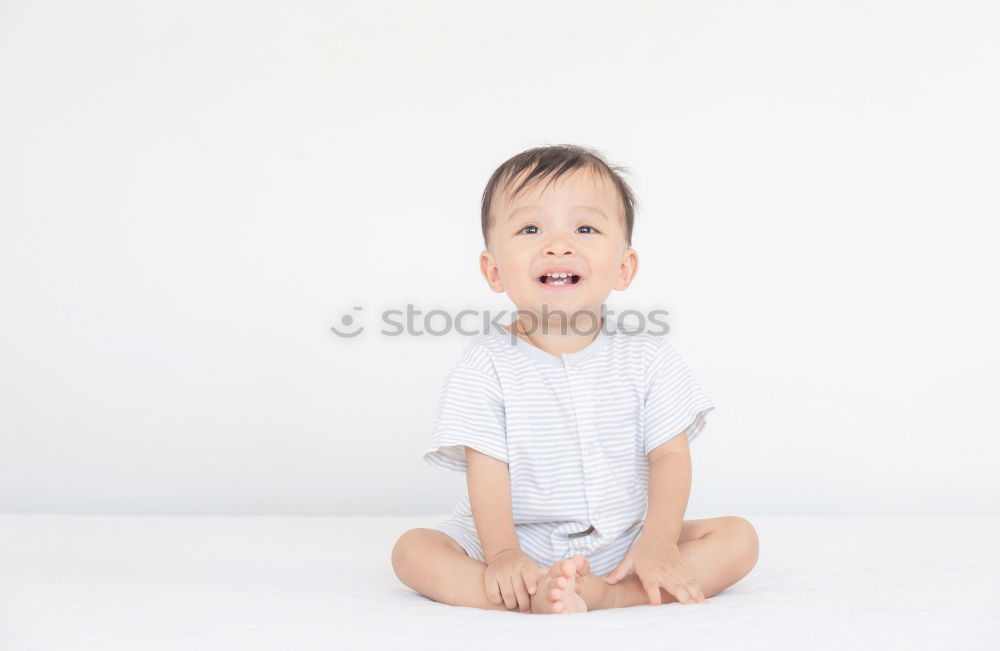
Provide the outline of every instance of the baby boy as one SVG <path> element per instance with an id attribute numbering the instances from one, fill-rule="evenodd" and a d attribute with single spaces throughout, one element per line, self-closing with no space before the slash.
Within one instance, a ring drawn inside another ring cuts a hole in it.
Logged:
<path id="1" fill-rule="evenodd" d="M 530 613 L 564 613 L 665 602 L 703 603 L 749 573 L 758 559 L 758 540 L 752 524 L 737 515 L 683 521 L 691 486 L 690 442 L 704 428 L 706 415 L 715 408 L 681 358 L 665 338 L 618 328 L 603 306 L 611 290 L 625 291 L 636 276 L 639 258 L 631 243 L 636 201 L 628 184 L 598 152 L 584 147 L 560 145 L 534 148 L 512 157 L 493 172 L 483 196 L 481 221 L 485 248 L 480 257 L 480 271 L 493 291 L 506 293 L 517 307 L 515 320 L 473 337 L 446 378 L 425 460 L 434 467 L 466 472 L 468 494 L 438 527 L 407 530 L 394 545 L 391 562 L 398 579 L 414 590 L 440 603 Z"/>

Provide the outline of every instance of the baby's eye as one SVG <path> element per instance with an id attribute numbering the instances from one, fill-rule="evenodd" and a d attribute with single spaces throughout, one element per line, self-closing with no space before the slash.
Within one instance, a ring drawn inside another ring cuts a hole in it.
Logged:
<path id="1" fill-rule="evenodd" d="M 527 229 L 531 229 L 532 228 L 537 230 L 537 226 L 532 225 L 528 225 L 528 226 L 523 227 L 520 232 L 524 232 L 526 228 Z"/>
<path id="2" fill-rule="evenodd" d="M 578 228 L 582 228 L 591 229 L 592 232 L 597 232 L 597 231 L 594 227 L 585 225 Z"/>

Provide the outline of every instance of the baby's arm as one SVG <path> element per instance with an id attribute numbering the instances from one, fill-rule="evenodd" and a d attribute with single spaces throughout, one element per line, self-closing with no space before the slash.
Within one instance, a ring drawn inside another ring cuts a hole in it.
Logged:
<path id="1" fill-rule="evenodd" d="M 528 612 L 532 607 L 530 595 L 534 594 L 537 588 L 539 569 L 533 560 L 521 550 L 512 515 L 512 503 L 508 463 L 482 453 L 466 446 L 466 468 L 472 514 L 481 543 L 486 566 L 483 573 L 483 580 L 487 598 L 493 603 L 498 604 L 502 602 L 509 608 L 519 607 L 522 612 Z"/>
<path id="2" fill-rule="evenodd" d="M 674 544 L 678 542 L 685 512 L 690 495 L 692 474 L 689 442 L 684 431 L 650 451 L 647 457 L 649 461 L 649 485 L 648 508 L 641 538 L 653 539 Z"/>
<path id="3" fill-rule="evenodd" d="M 512 515 L 512 503 L 508 464 L 500 460 L 482 453 L 466 446 L 467 477 L 468 489 L 472 514 L 482 547 L 485 563 L 489 564 L 498 553 L 507 549 L 521 550 Z"/>

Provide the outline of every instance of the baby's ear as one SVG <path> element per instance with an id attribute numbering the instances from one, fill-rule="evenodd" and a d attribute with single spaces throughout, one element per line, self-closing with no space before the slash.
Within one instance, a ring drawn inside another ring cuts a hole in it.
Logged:
<path id="1" fill-rule="evenodd" d="M 501 294 L 504 290 L 503 283 L 500 277 L 499 269 L 496 265 L 492 253 L 487 249 L 480 254 L 480 268 L 482 274 L 493 291 Z"/>
<path id="2" fill-rule="evenodd" d="M 615 290 L 622 291 L 628 288 L 636 276 L 638 269 L 638 253 L 630 247 L 625 250 L 618 275 L 613 286 Z"/>

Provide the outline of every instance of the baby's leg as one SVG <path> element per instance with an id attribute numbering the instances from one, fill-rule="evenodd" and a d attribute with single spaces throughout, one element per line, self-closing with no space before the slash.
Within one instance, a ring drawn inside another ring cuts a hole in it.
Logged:
<path id="1" fill-rule="evenodd" d="M 438 602 L 452 605 L 521 612 L 519 603 L 509 609 L 504 601 L 496 605 L 487 597 L 484 579 L 485 564 L 470 557 L 454 539 L 435 529 L 417 528 L 405 532 L 398 540 L 392 552 L 392 565 L 397 576 L 405 585 Z M 523 612 L 566 614 L 586 611 L 588 607 L 582 595 L 582 586 L 577 580 L 587 560 L 581 555 L 571 560 L 563 560 L 548 568 L 539 568 L 536 594 L 530 596 L 529 609 Z M 603 584 L 602 580 L 589 575 L 587 579 L 594 579 Z"/>
<path id="2" fill-rule="evenodd" d="M 509 609 L 504 602 L 495 605 L 487 598 L 483 576 L 486 565 L 482 562 L 471 558 L 455 540 L 436 529 L 416 528 L 405 532 L 397 541 L 392 552 L 392 564 L 397 577 L 406 585 L 417 592 L 441 603 L 458 606 L 463 606 L 520 612 L 516 609 Z"/>
<path id="3" fill-rule="evenodd" d="M 740 580 L 750 572 L 758 559 L 759 545 L 756 533 L 749 521 L 734 515 L 715 518 L 684 521 L 678 543 L 679 551 L 684 562 L 707 598 L 715 595 Z M 637 576 L 632 574 L 614 585 L 614 607 L 620 607 L 649 604 L 649 598 Z M 660 588 L 661 603 L 678 602 L 677 598 L 664 589 Z"/>

